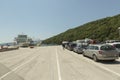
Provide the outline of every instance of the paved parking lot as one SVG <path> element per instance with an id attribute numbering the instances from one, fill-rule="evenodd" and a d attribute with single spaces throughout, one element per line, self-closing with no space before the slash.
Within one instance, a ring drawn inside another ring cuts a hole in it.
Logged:
<path id="1" fill-rule="evenodd" d="M 7 52 L 0 52 L 0 80 L 120 80 L 120 59 L 114 62 L 106 61 L 95 62 L 91 59 L 86 57 L 84 57 L 80 54 L 77 54 L 71 51 L 65 50 L 60 46 L 50 46 L 48 47 L 38 47 L 33 49 L 27 48 L 21 48 L 18 50 L 11 51 Z"/>

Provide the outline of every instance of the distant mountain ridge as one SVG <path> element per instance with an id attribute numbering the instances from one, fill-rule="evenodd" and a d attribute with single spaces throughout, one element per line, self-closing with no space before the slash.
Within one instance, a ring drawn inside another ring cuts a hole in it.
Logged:
<path id="1" fill-rule="evenodd" d="M 52 37 L 47 39 L 43 41 L 43 43 L 52 44 L 61 44 L 62 41 L 72 41 L 82 39 L 88 38 L 95 39 L 101 41 L 103 41 L 111 39 L 118 39 L 120 40 L 119 32 L 118 27 L 120 27 L 120 14 L 112 17 L 108 17 L 94 21 L 90 22 L 85 24 L 72 29 L 70 29 L 64 32 Z"/>

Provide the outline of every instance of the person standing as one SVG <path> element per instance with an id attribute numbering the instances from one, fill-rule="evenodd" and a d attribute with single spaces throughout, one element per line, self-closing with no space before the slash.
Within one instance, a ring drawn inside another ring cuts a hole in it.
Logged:
<path id="1" fill-rule="evenodd" d="M 62 43 L 63 51 L 65 48 L 65 44 Z"/>

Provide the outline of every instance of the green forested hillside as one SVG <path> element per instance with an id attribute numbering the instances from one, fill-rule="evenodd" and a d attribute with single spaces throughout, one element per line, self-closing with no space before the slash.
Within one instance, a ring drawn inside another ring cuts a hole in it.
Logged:
<path id="1" fill-rule="evenodd" d="M 120 39 L 119 36 L 118 26 L 119 28 L 120 26 L 120 14 L 112 17 L 109 17 L 101 19 L 91 22 L 85 24 L 72 29 L 70 29 L 64 32 L 53 37 L 47 39 L 42 42 L 49 44 L 50 43 L 55 44 L 59 44 L 63 41 L 65 40 L 69 41 L 73 41 L 75 40 L 89 38 L 98 40 L 102 41 L 110 39 Z"/>

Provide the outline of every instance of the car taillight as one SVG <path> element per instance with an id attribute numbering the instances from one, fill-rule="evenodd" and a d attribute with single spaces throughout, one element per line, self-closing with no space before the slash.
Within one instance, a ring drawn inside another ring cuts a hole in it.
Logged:
<path id="1" fill-rule="evenodd" d="M 115 44 L 113 46 L 115 49 Z"/>
<path id="2" fill-rule="evenodd" d="M 99 54 L 100 54 L 104 53 L 100 50 L 99 52 L 98 50 Z"/>

